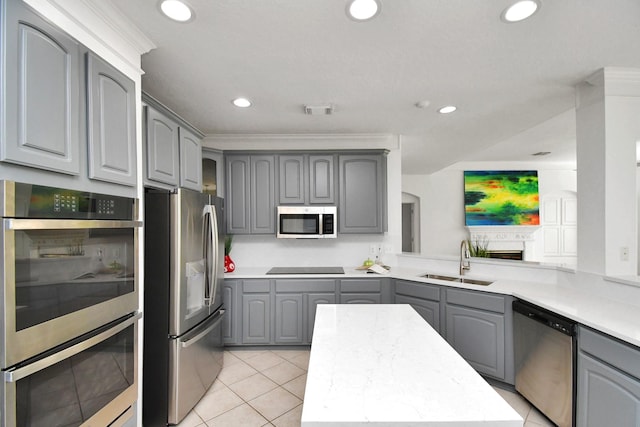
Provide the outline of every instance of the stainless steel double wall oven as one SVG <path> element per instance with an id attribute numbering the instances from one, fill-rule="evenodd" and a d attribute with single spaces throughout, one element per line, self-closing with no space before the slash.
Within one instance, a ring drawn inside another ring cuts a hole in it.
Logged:
<path id="1" fill-rule="evenodd" d="M 3 249 L 0 265 L 2 284 L 0 295 L 0 365 L 2 376 L 0 426 L 107 425 L 129 410 L 137 396 L 137 343 L 138 297 L 137 268 L 138 230 L 142 223 L 136 220 L 136 203 L 134 199 L 5 181 L 0 181 L 0 211 L 2 218 L 1 244 Z"/>

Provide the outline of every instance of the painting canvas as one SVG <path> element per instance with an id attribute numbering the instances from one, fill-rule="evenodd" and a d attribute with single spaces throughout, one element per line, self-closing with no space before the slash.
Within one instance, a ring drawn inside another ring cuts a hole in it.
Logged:
<path id="1" fill-rule="evenodd" d="M 539 225 L 539 200 L 537 171 L 464 171 L 465 198 L 465 218 L 467 226 L 506 225 Z"/>

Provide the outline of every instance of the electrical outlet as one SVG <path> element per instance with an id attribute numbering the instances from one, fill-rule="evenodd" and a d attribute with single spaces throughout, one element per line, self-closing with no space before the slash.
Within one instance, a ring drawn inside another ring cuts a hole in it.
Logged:
<path id="1" fill-rule="evenodd" d="M 385 254 L 389 254 L 393 253 L 393 246 L 390 244 L 385 244 L 384 247 L 384 252 Z"/>
<path id="2" fill-rule="evenodd" d="M 372 255 L 376 255 L 377 253 L 377 245 L 375 244 L 371 244 L 370 247 L 370 254 Z"/>
<path id="3" fill-rule="evenodd" d="M 621 247 L 620 250 L 620 257 L 621 261 L 629 261 L 629 248 L 627 247 Z"/>

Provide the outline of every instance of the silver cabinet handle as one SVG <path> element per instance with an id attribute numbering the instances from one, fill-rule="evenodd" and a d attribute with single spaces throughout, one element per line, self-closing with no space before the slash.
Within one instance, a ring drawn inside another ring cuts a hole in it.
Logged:
<path id="1" fill-rule="evenodd" d="M 218 318 L 208 327 L 193 337 L 186 341 L 181 342 L 182 348 L 186 348 L 196 343 L 210 332 L 216 327 L 217 327 L 222 320 L 226 310 L 221 309 L 219 313 Z"/>

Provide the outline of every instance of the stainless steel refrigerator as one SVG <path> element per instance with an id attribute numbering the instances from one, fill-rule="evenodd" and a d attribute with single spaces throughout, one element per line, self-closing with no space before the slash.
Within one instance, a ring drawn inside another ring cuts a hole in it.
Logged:
<path id="1" fill-rule="evenodd" d="M 221 294 L 224 266 L 224 229 L 223 200 L 206 194 L 180 188 L 174 192 L 163 192 L 148 189 L 145 193 L 144 250 L 144 300 L 143 315 L 144 329 L 143 362 L 143 426 L 148 427 L 178 424 L 198 402 L 214 381 L 222 368 L 222 335 L 221 326 L 224 313 Z"/>

